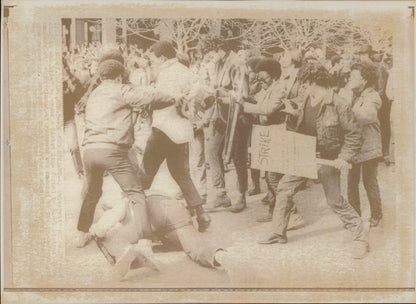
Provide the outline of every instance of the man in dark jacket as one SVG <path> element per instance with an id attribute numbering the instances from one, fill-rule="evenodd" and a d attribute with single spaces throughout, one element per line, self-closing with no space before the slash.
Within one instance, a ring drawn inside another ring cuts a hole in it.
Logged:
<path id="1" fill-rule="evenodd" d="M 83 191 L 83 201 L 79 217 L 78 226 L 80 234 L 77 246 L 81 247 L 85 246 L 91 237 L 89 230 L 92 223 L 96 206 L 102 194 L 102 187 L 104 171 L 109 172 L 129 199 L 133 202 L 141 227 L 138 237 L 151 241 L 151 230 L 146 214 L 145 197 L 139 177 L 134 171 L 133 166 L 128 157 L 128 151 L 134 142 L 133 129 L 133 109 L 140 110 L 146 107 L 161 108 L 177 102 L 171 97 L 149 88 L 136 88 L 130 85 L 122 84 L 122 76 L 125 67 L 117 60 L 112 59 L 101 62 L 98 68 L 101 79 L 101 83 L 89 96 L 85 111 L 84 162 L 86 179 Z"/>
<path id="2" fill-rule="evenodd" d="M 340 180 L 340 170 L 349 168 L 349 163 L 361 147 L 361 135 L 360 130 L 354 119 L 351 109 L 347 102 L 329 88 L 332 83 L 328 72 L 320 63 L 306 63 L 299 72 L 299 77 L 302 83 L 308 83 L 307 94 L 296 98 L 297 109 L 294 109 L 293 102 L 285 102 L 285 111 L 292 116 L 288 121 L 288 127 L 299 133 L 317 137 L 317 153 L 320 158 L 334 160 L 334 166 L 321 165 L 318 170 L 318 175 L 323 186 L 328 204 L 341 219 L 347 229 L 353 232 L 354 236 L 353 258 L 364 258 L 369 251 L 368 236 L 369 223 L 364 224 L 361 218 L 351 205 L 341 197 Z M 286 232 L 294 196 L 308 179 L 304 177 L 285 175 L 280 181 L 276 191 L 276 203 L 273 215 L 272 232 L 266 239 L 259 242 L 260 244 L 287 243 Z"/>

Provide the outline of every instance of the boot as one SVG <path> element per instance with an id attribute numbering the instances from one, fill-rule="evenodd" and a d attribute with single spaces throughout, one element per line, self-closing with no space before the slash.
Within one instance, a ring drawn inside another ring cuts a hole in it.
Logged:
<path id="1" fill-rule="evenodd" d="M 369 221 L 370 223 L 370 227 L 374 227 L 378 226 L 378 225 L 380 222 L 382 218 L 382 215 L 375 217 L 371 217 Z"/>
<path id="2" fill-rule="evenodd" d="M 218 211 L 219 208 L 227 208 L 231 206 L 231 200 L 228 196 L 225 190 L 225 189 L 222 188 L 217 190 L 215 201 L 211 202 L 206 205 L 208 205 L 207 208 L 208 212 L 213 212 Z"/>
<path id="3" fill-rule="evenodd" d="M 256 185 L 247 192 L 248 196 L 253 196 L 261 193 L 260 186 L 258 185 Z"/>
<path id="4" fill-rule="evenodd" d="M 260 223 L 269 222 L 273 221 L 272 220 L 272 213 L 269 213 L 265 216 L 257 219 L 256 221 Z"/>
<path id="5" fill-rule="evenodd" d="M 239 198 L 236 204 L 231 208 L 231 212 L 235 213 L 239 213 L 240 212 L 246 208 L 246 199 L 244 194 L 240 194 Z"/>
<path id="6" fill-rule="evenodd" d="M 288 237 L 284 236 L 274 233 L 271 234 L 271 235 L 260 241 L 258 241 L 258 244 L 272 244 L 276 243 L 283 244 L 287 243 L 287 238 Z"/>

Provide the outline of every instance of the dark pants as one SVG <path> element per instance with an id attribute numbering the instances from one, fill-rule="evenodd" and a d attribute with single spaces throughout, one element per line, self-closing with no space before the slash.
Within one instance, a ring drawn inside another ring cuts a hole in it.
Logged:
<path id="1" fill-rule="evenodd" d="M 252 182 L 254 188 L 260 188 L 260 170 L 256 169 L 252 169 L 250 170 L 251 174 L 251 178 Z"/>
<path id="2" fill-rule="evenodd" d="M 85 180 L 83 192 L 83 201 L 79 217 L 78 226 L 79 231 L 88 232 L 93 220 L 96 206 L 102 194 L 102 189 L 104 170 L 111 174 L 122 190 L 133 203 L 136 210 L 140 217 L 139 221 L 141 225 L 141 233 L 144 238 L 151 239 L 151 228 L 147 216 L 146 204 L 143 189 L 141 185 L 140 180 L 133 167 L 128 157 L 128 151 L 121 149 L 112 148 L 105 149 L 101 148 L 87 149 L 84 152 Z"/>
<path id="3" fill-rule="evenodd" d="M 386 97 L 386 96 L 382 98 L 382 105 L 380 109 L 379 108 L 378 116 L 380 123 L 380 127 L 382 144 L 382 148 L 383 156 L 388 156 L 390 151 L 389 150 L 390 146 L 391 130 L 391 126 L 390 117 L 392 101 L 390 100 Z"/>
<path id="4" fill-rule="evenodd" d="M 356 211 L 361 216 L 360 200 L 359 187 L 361 172 L 362 169 L 362 174 L 363 184 L 366 191 L 370 206 L 371 213 L 371 217 L 377 219 L 381 217 L 382 215 L 381 201 L 379 188 L 377 180 L 377 174 L 378 160 L 374 159 L 358 164 L 353 164 L 352 168 L 349 172 L 348 177 L 348 200 L 351 205 Z"/>
<path id="5" fill-rule="evenodd" d="M 235 166 L 236 170 L 237 178 L 237 186 L 240 193 L 243 194 L 247 191 L 248 187 L 248 169 L 247 165 L 248 161 L 248 151 L 249 141 L 251 134 L 252 127 L 252 123 L 249 117 L 240 117 L 237 123 L 234 138 L 232 154 L 233 162 Z"/>
<path id="6" fill-rule="evenodd" d="M 164 133 L 156 128 L 152 128 L 152 132 L 147 142 L 143 157 L 143 163 L 142 167 L 144 171 L 145 177 L 143 181 L 143 185 L 145 189 L 150 188 L 162 162 L 166 159 L 168 168 L 170 173 L 180 188 L 189 207 L 193 208 L 202 205 L 203 202 L 190 176 L 189 162 L 188 143 L 180 144 L 176 144 Z"/>
<path id="7" fill-rule="evenodd" d="M 155 234 L 162 240 L 164 244 L 179 249 L 183 249 L 186 254 L 194 261 L 206 267 L 214 267 L 214 262 L 215 252 L 220 249 L 218 246 L 212 245 L 194 228 L 188 211 L 177 201 L 160 195 L 148 196 L 148 212 L 151 223 L 155 230 Z"/>
<path id="8" fill-rule="evenodd" d="M 362 219 L 349 203 L 345 201 L 341 195 L 340 182 L 340 171 L 334 167 L 321 165 L 318 171 L 319 178 L 323 186 L 327 202 L 334 212 L 334 213 L 338 215 L 346 228 L 354 233 L 354 240 L 360 240 L 367 241 L 367 237 L 364 232 Z M 280 181 L 278 187 L 276 194 L 276 204 L 274 210 L 272 224 L 272 232 L 279 235 L 286 237 L 287 227 L 293 205 L 293 197 L 302 187 L 306 183 L 308 179 L 303 177 L 284 175 Z"/>

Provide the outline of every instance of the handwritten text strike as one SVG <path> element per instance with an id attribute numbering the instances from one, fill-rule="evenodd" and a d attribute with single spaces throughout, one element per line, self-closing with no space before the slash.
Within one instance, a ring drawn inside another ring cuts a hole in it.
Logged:
<path id="1" fill-rule="evenodd" d="M 264 132 L 260 132 L 259 135 L 259 143 L 260 147 L 259 152 L 259 160 L 261 164 L 267 165 L 269 161 L 269 156 L 271 140 L 269 132 L 269 130 L 265 130 Z"/>

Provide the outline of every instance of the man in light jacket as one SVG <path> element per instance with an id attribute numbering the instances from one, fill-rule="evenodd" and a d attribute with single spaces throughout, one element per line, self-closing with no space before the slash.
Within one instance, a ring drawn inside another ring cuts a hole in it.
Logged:
<path id="1" fill-rule="evenodd" d="M 199 226 L 199 231 L 205 231 L 208 227 L 211 221 L 209 215 L 204 212 L 203 205 L 204 203 L 195 186 L 190 176 L 188 146 L 193 137 L 193 127 L 190 121 L 180 111 L 181 106 L 177 104 L 163 109 L 153 111 L 152 116 L 152 132 L 147 142 L 143 157 L 142 167 L 145 174 L 145 178 L 143 182 L 146 189 L 150 188 L 162 162 L 166 159 L 169 171 L 181 190 L 190 210 L 196 213 Z M 195 81 L 199 80 L 189 70 L 186 66 L 179 62 L 176 56 L 176 51 L 170 43 L 165 41 L 161 41 L 154 44 L 150 50 L 153 55 L 152 64 L 154 68 L 155 80 L 155 84 L 157 88 L 175 96 L 181 96 L 188 95 L 190 99 L 195 98 L 198 93 Z"/>

